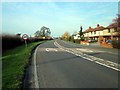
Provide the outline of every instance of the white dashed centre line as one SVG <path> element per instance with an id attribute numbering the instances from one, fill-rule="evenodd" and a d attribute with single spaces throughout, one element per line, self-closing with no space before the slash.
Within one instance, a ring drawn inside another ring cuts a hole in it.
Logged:
<path id="1" fill-rule="evenodd" d="M 113 69 L 117 71 L 120 71 L 119 67 L 120 69 L 120 65 L 116 63 L 106 60 L 99 58 L 97 58 L 97 57 L 86 54 L 85 54 L 81 52 L 84 51 L 88 51 L 84 49 L 80 49 L 83 50 L 80 52 L 76 51 L 78 50 L 73 50 L 69 48 L 64 47 L 60 45 L 55 41 L 54 44 L 56 47 L 60 48 L 69 53 L 73 54 L 77 56 L 79 56 L 83 58 L 96 63 L 107 67 Z M 90 50 L 89 50 L 89 52 L 94 52 Z"/>
<path id="2" fill-rule="evenodd" d="M 92 50 L 86 49 L 77 48 L 76 50 L 79 50 L 85 52 L 94 52 Z"/>

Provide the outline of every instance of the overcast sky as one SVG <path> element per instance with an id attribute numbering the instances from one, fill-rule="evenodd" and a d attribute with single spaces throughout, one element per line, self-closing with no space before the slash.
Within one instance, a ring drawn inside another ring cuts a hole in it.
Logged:
<path id="1" fill-rule="evenodd" d="M 13 2 L 13 0 L 10 1 L 12 2 L 6 2 L 9 0 L 3 0 L 2 5 L 2 32 L 5 33 L 15 34 L 19 33 L 23 34 L 25 33 L 33 36 L 35 32 L 41 28 L 43 26 L 49 27 L 52 33 L 52 36 L 61 36 L 64 32 L 68 31 L 71 34 L 75 32 L 75 31 L 79 31 L 79 27 L 82 26 L 83 26 L 83 30 L 86 30 L 89 26 L 94 27 L 96 27 L 96 24 L 99 24 L 103 26 L 108 26 L 116 16 L 117 13 L 118 15 L 118 2 Z M 22 0 L 24 1 L 26 0 Z"/>

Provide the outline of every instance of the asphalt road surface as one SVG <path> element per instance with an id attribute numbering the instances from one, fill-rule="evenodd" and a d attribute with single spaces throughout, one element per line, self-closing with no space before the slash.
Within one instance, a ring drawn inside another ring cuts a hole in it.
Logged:
<path id="1" fill-rule="evenodd" d="M 32 67 L 31 74 L 30 79 L 31 77 L 30 84 L 31 82 L 30 87 L 33 88 L 118 88 L 118 72 L 119 72 L 118 56 L 117 49 L 109 49 L 101 48 L 93 46 L 86 46 L 75 44 L 72 43 L 59 40 L 51 40 L 53 41 L 48 41 L 38 46 L 34 54 L 34 55 L 31 67 Z"/>

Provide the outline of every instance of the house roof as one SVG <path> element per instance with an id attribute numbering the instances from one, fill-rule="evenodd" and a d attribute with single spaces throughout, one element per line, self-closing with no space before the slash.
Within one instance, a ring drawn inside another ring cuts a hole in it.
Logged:
<path id="1" fill-rule="evenodd" d="M 94 30 L 93 28 L 89 27 L 88 29 L 83 32 L 84 33 L 90 32 Z"/>
<path id="2" fill-rule="evenodd" d="M 94 31 L 100 31 L 106 28 L 102 26 L 101 27 L 98 23 L 96 28 L 94 28 Z"/>
<path id="3" fill-rule="evenodd" d="M 96 28 L 92 28 L 90 27 L 86 30 L 82 33 L 85 33 L 93 31 L 100 31 L 105 29 L 106 28 L 102 26 L 101 27 L 98 23 Z"/>
<path id="4" fill-rule="evenodd" d="M 94 31 L 100 31 L 105 29 L 105 27 L 101 26 L 94 28 Z"/>
<path id="5" fill-rule="evenodd" d="M 109 28 L 117 28 L 118 26 L 118 24 L 116 23 L 112 23 L 114 24 L 110 24 L 110 25 L 106 27 Z"/>

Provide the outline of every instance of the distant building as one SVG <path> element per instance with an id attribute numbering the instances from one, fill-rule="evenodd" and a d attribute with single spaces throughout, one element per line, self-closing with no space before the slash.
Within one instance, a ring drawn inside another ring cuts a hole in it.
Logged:
<path id="1" fill-rule="evenodd" d="M 86 40 L 88 40 L 93 41 L 91 40 L 99 42 L 104 41 L 111 40 L 115 39 L 113 40 L 118 40 L 118 35 L 119 37 L 118 33 L 119 35 L 118 30 L 118 28 L 116 24 L 112 24 L 106 27 L 100 26 L 98 23 L 97 26 L 94 28 L 89 27 L 88 29 L 83 32 L 85 39 Z"/>
<path id="2" fill-rule="evenodd" d="M 74 39 L 80 39 L 80 37 L 79 33 L 77 33 L 74 35 Z"/>

